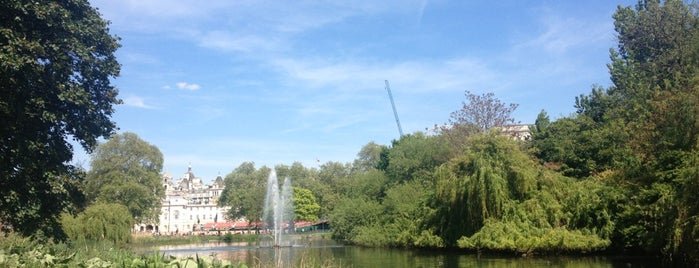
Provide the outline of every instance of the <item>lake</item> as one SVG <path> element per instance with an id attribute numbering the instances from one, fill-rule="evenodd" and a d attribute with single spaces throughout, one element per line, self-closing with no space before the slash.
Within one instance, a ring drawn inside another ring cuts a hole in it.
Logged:
<path id="1" fill-rule="evenodd" d="M 657 258 L 635 257 L 587 256 L 576 257 L 566 256 L 543 256 L 525 257 L 469 254 L 446 251 L 437 251 L 379 248 L 371 248 L 343 245 L 334 241 L 325 239 L 315 239 L 303 241 L 297 241 L 293 247 L 274 247 L 268 242 L 214 243 L 158 246 L 157 248 L 144 249 L 140 251 L 149 252 L 157 250 L 160 254 L 171 255 L 180 257 L 195 256 L 214 256 L 219 259 L 231 260 L 233 263 L 242 262 L 252 267 L 294 267 L 302 265 L 307 266 L 319 266 L 323 264 L 329 267 L 496 267 L 596 267 L 658 267 L 662 265 Z"/>

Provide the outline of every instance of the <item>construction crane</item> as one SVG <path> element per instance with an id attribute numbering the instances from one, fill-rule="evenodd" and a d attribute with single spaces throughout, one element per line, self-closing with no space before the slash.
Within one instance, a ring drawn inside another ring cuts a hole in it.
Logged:
<path id="1" fill-rule="evenodd" d="M 388 80 L 385 80 L 385 84 L 392 107 L 394 115 L 399 132 L 401 138 L 404 135 L 403 132 L 399 119 L 398 115 L 393 98 L 390 88 Z"/>

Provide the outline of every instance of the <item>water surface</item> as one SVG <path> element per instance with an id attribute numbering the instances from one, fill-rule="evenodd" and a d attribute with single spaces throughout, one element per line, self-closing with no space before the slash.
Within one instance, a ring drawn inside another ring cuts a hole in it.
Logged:
<path id="1" fill-rule="evenodd" d="M 455 252 L 378 248 L 369 248 L 343 245 L 331 240 L 316 239 L 305 241 L 296 241 L 294 246 L 288 247 L 273 247 L 271 242 L 214 243 L 160 246 L 145 250 L 150 251 L 156 250 L 161 254 L 171 255 L 180 257 L 195 256 L 211 256 L 232 261 L 233 263 L 242 262 L 254 267 L 294 267 L 311 264 L 319 265 L 324 264 L 330 267 L 494 267 L 568 267 L 572 268 L 581 267 L 603 268 L 620 267 L 657 267 L 661 266 L 658 259 L 645 257 L 582 256 L 578 257 L 570 256 L 540 256 L 528 257 L 467 254 Z"/>

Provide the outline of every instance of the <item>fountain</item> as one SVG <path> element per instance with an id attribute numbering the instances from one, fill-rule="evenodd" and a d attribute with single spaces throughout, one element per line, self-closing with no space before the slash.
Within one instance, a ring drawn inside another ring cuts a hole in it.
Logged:
<path id="1" fill-rule="evenodd" d="M 293 223 L 294 213 L 293 206 L 291 182 L 289 178 L 285 178 L 282 187 L 279 189 L 276 173 L 273 169 L 268 178 L 267 189 L 265 199 L 263 218 L 268 224 L 272 223 L 272 231 L 274 239 L 273 247 L 292 246 L 291 241 L 287 240 L 285 234 L 285 226 L 293 230 Z"/>

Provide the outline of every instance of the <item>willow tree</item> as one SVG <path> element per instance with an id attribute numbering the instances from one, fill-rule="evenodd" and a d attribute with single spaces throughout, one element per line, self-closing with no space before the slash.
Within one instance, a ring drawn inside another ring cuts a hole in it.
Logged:
<path id="1" fill-rule="evenodd" d="M 86 0 L 66 1 L 30 1 L 8 0 L 0 2 L 0 86 L 0 121 L 4 125 L 0 130 L 0 215 L 0 225 L 26 235 L 41 230 L 48 235 L 60 237 L 62 233 L 57 223 L 58 214 L 83 198 L 79 186 L 82 176 L 81 172 L 69 163 L 73 156 L 73 149 L 69 141 L 73 139 L 89 152 L 93 149 L 98 138 L 110 136 L 115 131 L 115 124 L 111 119 L 114 105 L 121 102 L 117 97 L 118 90 L 111 84 L 111 79 L 118 75 L 120 67 L 114 54 L 119 46 L 117 38 L 108 34 L 108 24 Z"/>
<path id="2" fill-rule="evenodd" d="M 499 136 L 496 132 L 472 136 L 468 141 L 470 150 L 460 157 L 453 159 L 436 169 L 434 175 L 435 179 L 435 197 L 432 205 L 437 211 L 434 222 L 437 227 L 437 235 L 443 238 L 447 246 L 454 246 L 459 238 L 472 235 L 482 227 L 487 219 L 501 219 L 507 209 L 512 208 L 514 202 L 525 200 L 536 185 L 536 164 L 523 152 L 519 149 L 519 145 L 506 137 Z"/>
<path id="3" fill-rule="evenodd" d="M 131 230 L 134 222 L 128 208 L 123 205 L 114 203 L 110 204 L 98 203 L 87 207 L 84 211 L 78 214 L 74 217 L 68 214 L 62 214 L 61 223 L 71 241 L 80 241 L 84 240 L 101 241 L 105 240 L 110 241 L 116 244 L 127 243 L 131 241 Z"/>

